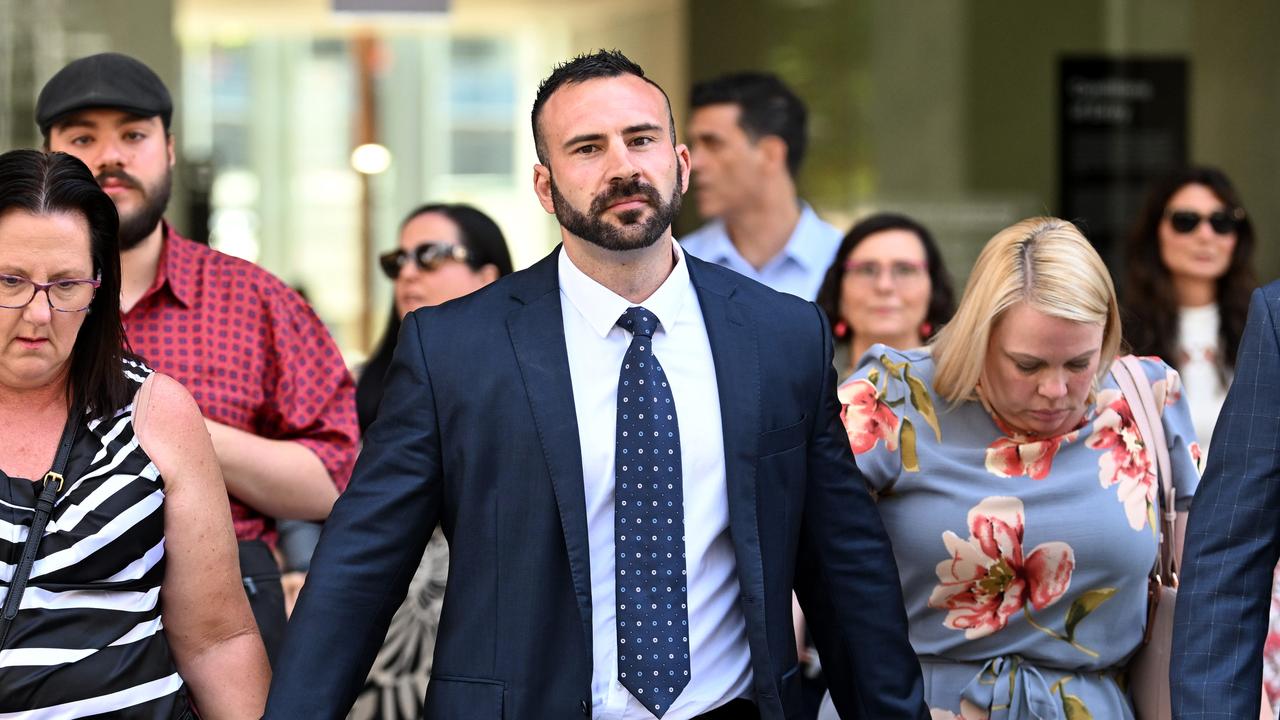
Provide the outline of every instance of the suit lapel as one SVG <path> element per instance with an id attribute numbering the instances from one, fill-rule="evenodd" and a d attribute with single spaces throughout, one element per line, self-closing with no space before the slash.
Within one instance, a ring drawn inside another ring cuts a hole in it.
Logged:
<path id="1" fill-rule="evenodd" d="M 592 649 L 592 624 L 590 558 L 580 445 L 564 332 L 557 273 L 557 251 L 527 270 L 512 291 L 513 297 L 522 304 L 508 315 L 507 324 L 553 487 L 568 555 L 570 569 L 583 626 L 585 648 L 589 656 Z"/>
<path id="2" fill-rule="evenodd" d="M 724 275 L 710 271 L 705 263 L 686 254 L 691 279 L 697 292 L 714 360 L 721 412 L 731 538 L 735 549 L 742 603 L 757 678 L 768 667 L 768 647 L 764 610 L 765 588 L 759 526 L 756 479 L 758 439 L 760 433 L 761 381 L 757 335 L 747 307 L 733 298 L 737 286 Z"/>

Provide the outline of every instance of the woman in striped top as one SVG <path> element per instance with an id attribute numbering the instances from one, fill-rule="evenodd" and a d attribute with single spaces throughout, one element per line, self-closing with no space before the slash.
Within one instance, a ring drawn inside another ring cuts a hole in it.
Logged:
<path id="1" fill-rule="evenodd" d="M 208 435 L 195 402 L 179 384 L 125 355 L 119 312 L 120 271 L 116 206 L 81 162 L 66 154 L 19 150 L 0 155 L 0 598 L 15 613 L 0 614 L 0 719 L 104 716 L 153 720 L 191 717 L 194 703 L 204 718 L 256 718 L 262 714 L 269 676 L 264 650 L 240 584 L 226 494 Z M 60 453 L 68 459 L 29 573 L 21 560 L 46 476 Z M 117 192 L 145 196 L 155 189 L 122 182 Z M 69 440 L 69 453 L 57 452 Z"/>

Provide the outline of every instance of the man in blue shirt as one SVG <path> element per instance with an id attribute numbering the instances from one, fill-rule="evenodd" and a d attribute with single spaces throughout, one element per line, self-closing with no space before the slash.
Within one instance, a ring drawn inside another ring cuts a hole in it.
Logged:
<path id="1" fill-rule="evenodd" d="M 713 220 L 682 240 L 685 251 L 729 268 L 778 290 L 813 301 L 841 240 L 842 232 L 820 219 L 810 206 L 797 197 L 795 181 L 807 144 L 806 109 L 802 101 L 774 75 L 753 72 L 734 74 L 697 84 L 692 92 L 690 129 L 693 185 L 700 215 Z"/>

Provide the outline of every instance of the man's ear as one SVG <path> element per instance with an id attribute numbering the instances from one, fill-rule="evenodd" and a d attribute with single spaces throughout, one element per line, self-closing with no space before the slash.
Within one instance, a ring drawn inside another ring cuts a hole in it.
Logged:
<path id="1" fill-rule="evenodd" d="M 771 167 L 776 167 L 785 171 L 786 167 L 787 146 L 785 141 L 780 137 L 775 135 L 764 135 L 756 143 L 760 153 Z"/>
<path id="2" fill-rule="evenodd" d="M 548 214 L 553 214 L 555 212 L 551 186 L 552 182 L 551 172 L 550 168 L 540 163 L 534 165 L 534 172 L 533 179 L 535 192 L 541 205 Z"/>
<path id="3" fill-rule="evenodd" d="M 166 143 L 168 158 L 168 163 L 171 168 L 176 165 L 175 140 L 173 133 L 167 133 Z"/>
<path id="4" fill-rule="evenodd" d="M 683 194 L 687 191 L 690 183 L 691 163 L 691 154 L 686 144 L 680 144 L 676 146 L 675 150 L 679 173 L 679 192 Z"/>

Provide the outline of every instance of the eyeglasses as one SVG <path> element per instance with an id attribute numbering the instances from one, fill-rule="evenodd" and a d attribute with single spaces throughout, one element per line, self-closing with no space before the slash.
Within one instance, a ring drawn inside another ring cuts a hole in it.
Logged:
<path id="1" fill-rule="evenodd" d="M 35 297 L 38 292 L 45 291 L 49 306 L 56 311 L 67 313 L 81 312 L 88 309 L 101 282 L 100 276 L 95 279 L 66 279 L 45 283 L 36 282 L 24 277 L 4 274 L 0 274 L 0 307 L 12 309 L 25 308 Z"/>
<path id="2" fill-rule="evenodd" d="M 876 282 L 886 269 L 893 283 L 910 283 L 919 281 L 927 276 L 927 264 L 922 262 L 903 260 L 896 260 L 885 265 L 878 261 L 847 261 L 844 266 L 846 275 L 861 283 L 872 284 Z"/>
<path id="3" fill-rule="evenodd" d="M 1203 220 L 1207 220 L 1215 233 L 1220 235 L 1224 235 L 1234 232 L 1245 216 L 1243 209 L 1237 208 L 1230 211 L 1222 210 L 1205 215 L 1189 210 L 1177 210 L 1169 212 L 1168 216 L 1171 226 L 1176 232 L 1184 234 L 1190 233 L 1196 229 Z"/>
<path id="4" fill-rule="evenodd" d="M 465 247 L 456 244 L 431 242 L 418 245 L 410 251 L 399 249 L 379 255 L 380 268 L 388 278 L 395 280 L 404 266 L 411 258 L 420 270 L 426 272 L 435 270 L 448 261 L 469 262 L 471 255 Z"/>

